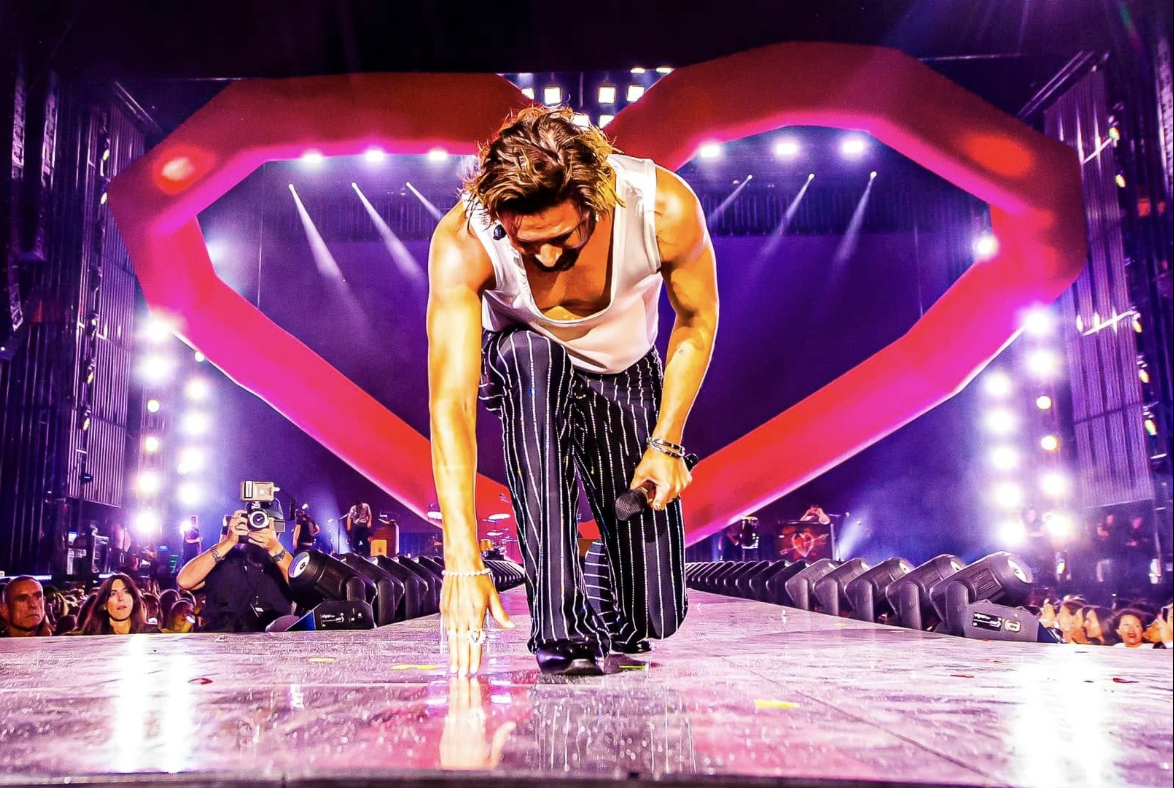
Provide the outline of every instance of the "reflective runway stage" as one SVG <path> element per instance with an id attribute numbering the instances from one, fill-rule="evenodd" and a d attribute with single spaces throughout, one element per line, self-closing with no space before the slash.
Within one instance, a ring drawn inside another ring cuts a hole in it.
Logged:
<path id="1" fill-rule="evenodd" d="M 859 785 L 1170 786 L 1174 724 L 1172 652 L 971 641 L 875 625 L 694 592 L 683 630 L 644 659 L 612 659 L 607 677 L 572 680 L 540 676 L 524 644 L 528 622 L 521 588 L 504 595 L 518 630 L 491 633 L 489 666 L 475 682 L 450 681 L 440 655 L 437 618 L 420 619 L 368 632 L 100 637 L 0 642 L 0 784 L 281 785 L 380 785 L 400 781 L 512 786 L 557 778 L 565 786 L 618 778 L 667 784 L 767 777 L 773 785 Z M 452 769 L 482 770 L 475 777 Z"/>

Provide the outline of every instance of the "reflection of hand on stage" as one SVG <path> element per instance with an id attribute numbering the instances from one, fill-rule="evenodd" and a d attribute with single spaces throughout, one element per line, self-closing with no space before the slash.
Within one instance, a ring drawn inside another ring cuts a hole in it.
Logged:
<path id="1" fill-rule="evenodd" d="M 451 677 L 449 683 L 448 709 L 440 742 L 440 766 L 445 769 L 487 770 L 497 767 L 506 742 L 516 727 L 514 722 L 502 723 L 494 732 L 492 742 L 486 742 L 486 712 L 482 703 L 481 681 L 474 677 Z"/>

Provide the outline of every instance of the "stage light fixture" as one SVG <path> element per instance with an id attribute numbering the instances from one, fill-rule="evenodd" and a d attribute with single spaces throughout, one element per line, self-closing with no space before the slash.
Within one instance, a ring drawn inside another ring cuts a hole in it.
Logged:
<path id="1" fill-rule="evenodd" d="M 992 449 L 989 456 L 991 464 L 1000 471 L 1010 471 L 1016 469 L 1020 463 L 1020 454 L 1011 446 L 1002 445 Z"/>
<path id="2" fill-rule="evenodd" d="M 614 119 L 614 115 L 610 114 L 601 114 L 599 117 L 599 127 L 601 128 L 606 126 Z"/>
<path id="3" fill-rule="evenodd" d="M 1007 509 L 1016 509 L 1022 506 L 1024 502 L 1024 493 L 1022 487 L 1013 482 L 1000 482 L 994 486 L 992 493 L 995 503 L 1002 508 Z"/>
<path id="4" fill-rule="evenodd" d="M 209 381 L 203 378 L 193 378 L 186 383 L 185 388 L 185 394 L 187 398 L 193 401 L 204 401 L 210 396 L 211 388 Z"/>
<path id="5" fill-rule="evenodd" d="M 203 353 L 199 351 L 195 351 L 194 355 L 194 359 L 196 363 L 202 363 L 206 361 L 206 357 Z"/>
<path id="6" fill-rule="evenodd" d="M 699 158 L 710 160 L 720 157 L 721 153 L 721 146 L 717 143 L 706 143 L 701 145 L 698 151 Z"/>
<path id="7" fill-rule="evenodd" d="M 92 385 L 94 381 L 96 373 L 96 362 L 92 357 L 88 357 L 83 364 L 83 380 L 85 385 Z"/>
<path id="8" fill-rule="evenodd" d="M 449 154 L 445 149 L 439 148 L 434 148 L 428 151 L 427 156 L 428 161 L 435 163 L 445 162 L 449 158 Z"/>
<path id="9" fill-rule="evenodd" d="M 298 553 L 288 571 L 291 589 L 302 599 L 337 601 L 341 600 L 370 602 L 375 592 L 375 585 L 365 576 L 336 558 L 315 549 Z"/>
<path id="10" fill-rule="evenodd" d="M 1036 405 L 1038 409 L 1047 411 L 1053 407 L 1053 400 L 1048 396 L 1042 395 L 1036 398 Z"/>
<path id="11" fill-rule="evenodd" d="M 572 122 L 577 126 L 584 129 L 590 125 L 590 120 L 588 115 L 584 113 L 574 113 L 572 117 Z"/>
<path id="12" fill-rule="evenodd" d="M 154 414 L 159 412 L 161 408 L 161 404 L 159 400 L 154 398 L 147 400 L 146 406 L 146 410 L 150 413 Z"/>
<path id="13" fill-rule="evenodd" d="M 836 569 L 841 564 L 831 559 L 820 559 L 811 563 L 786 581 L 785 585 L 786 593 L 790 600 L 790 606 L 803 610 L 811 610 L 814 599 L 813 589 L 816 583 Z"/>
<path id="14" fill-rule="evenodd" d="M 1049 349 L 1041 348 L 1030 353 L 1027 359 L 1027 365 L 1032 374 L 1045 379 L 1053 377 L 1058 371 L 1060 364 L 1059 355 Z"/>
<path id="15" fill-rule="evenodd" d="M 930 623 L 934 613 L 934 608 L 930 593 L 933 586 L 945 578 L 964 568 L 964 563 L 956 556 L 948 554 L 941 554 L 921 565 L 889 584 L 885 591 L 886 600 L 895 612 L 898 625 L 907 628 L 920 630 Z"/>
<path id="16" fill-rule="evenodd" d="M 88 405 L 84 405 L 79 408 L 78 425 L 82 431 L 88 431 L 92 424 L 92 413 L 91 409 Z"/>
<path id="17" fill-rule="evenodd" d="M 144 470 L 138 476 L 136 480 L 136 488 L 139 493 L 145 495 L 154 495 L 162 488 L 162 478 L 158 472 L 151 470 Z"/>
<path id="18" fill-rule="evenodd" d="M 1069 487 L 1068 481 L 1062 474 L 1055 472 L 1050 472 L 1041 477 L 1040 482 L 1041 491 L 1046 495 L 1050 497 L 1059 497 L 1066 494 Z"/>
<path id="19" fill-rule="evenodd" d="M 989 259 L 995 256 L 998 251 L 998 242 L 996 237 L 990 233 L 983 233 L 974 241 L 973 250 L 976 259 L 981 261 Z"/>
<path id="20" fill-rule="evenodd" d="M 944 632 L 962 636 L 965 608 L 976 601 L 985 600 L 996 604 L 1017 605 L 1025 602 L 1032 588 L 1033 579 L 1030 568 L 1025 561 L 1011 553 L 1000 551 L 987 556 L 955 572 L 933 586 L 930 593 L 935 612 L 944 624 Z"/>
<path id="21" fill-rule="evenodd" d="M 159 438 L 153 435 L 149 435 L 144 438 L 144 451 L 148 453 L 155 453 L 160 449 L 161 443 Z"/>
<path id="22" fill-rule="evenodd" d="M 143 328 L 143 335 L 149 342 L 157 344 L 166 341 L 172 334 L 172 326 L 166 321 L 160 318 L 154 317 L 148 319 Z"/>
<path id="23" fill-rule="evenodd" d="M 314 150 L 310 150 L 303 153 L 301 157 L 301 162 L 306 165 L 313 166 L 320 165 L 324 160 L 324 156 L 320 151 Z"/>
<path id="24" fill-rule="evenodd" d="M 994 397 L 1001 398 L 1005 397 L 1012 393 L 1014 387 L 1012 379 L 1007 373 L 1001 370 L 996 369 L 987 372 L 983 377 L 984 390 L 990 395 Z"/>
<path id="25" fill-rule="evenodd" d="M 1050 311 L 1043 307 L 1036 307 L 1027 311 L 1023 319 L 1024 330 L 1029 334 L 1038 337 L 1050 335 L 1053 329 L 1054 321 Z"/>
<path id="26" fill-rule="evenodd" d="M 846 594 L 847 585 L 869 569 L 870 565 L 862 559 L 856 558 L 846 561 L 813 584 L 812 591 L 815 598 L 817 611 L 828 615 L 839 616 L 842 608 L 849 606 L 850 602 Z"/>
<path id="27" fill-rule="evenodd" d="M 851 136 L 841 141 L 840 150 L 843 155 L 850 158 L 858 158 L 864 154 L 867 146 L 865 141 L 862 137 L 856 136 Z"/>
<path id="28" fill-rule="evenodd" d="M 646 69 L 643 67 L 634 67 L 630 69 L 630 73 L 634 75 L 642 75 L 646 73 Z"/>
<path id="29" fill-rule="evenodd" d="M 999 408 L 991 410 L 986 414 L 985 425 L 988 430 L 994 434 L 999 435 L 1006 435 L 1010 434 L 1015 430 L 1016 424 L 1016 418 L 1011 410 L 1004 408 Z"/>
<path id="30" fill-rule="evenodd" d="M 1132 322 L 1132 326 L 1134 331 L 1139 334 L 1143 333 L 1143 328 L 1139 315 L 1134 315 Z"/>
<path id="31" fill-rule="evenodd" d="M 666 75 L 672 72 L 674 70 L 668 66 L 661 66 L 656 68 L 656 72 L 661 75 Z"/>
<path id="32" fill-rule="evenodd" d="M 617 90 L 614 85 L 601 85 L 598 89 L 598 103 L 603 104 L 612 104 L 616 101 Z"/>
<path id="33" fill-rule="evenodd" d="M 848 583 L 845 588 L 845 592 L 853 619 L 875 622 L 880 615 L 893 612 L 885 596 L 885 591 L 890 584 L 912 570 L 912 565 L 903 558 L 895 557 L 886 560 L 866 570 Z"/>
<path id="34" fill-rule="evenodd" d="M 871 171 L 870 174 L 870 181 L 875 179 L 878 175 L 877 171 Z"/>
<path id="35" fill-rule="evenodd" d="M 1058 450 L 1060 446 L 1060 441 L 1055 435 L 1047 435 L 1041 439 L 1040 444 L 1042 448 L 1046 451 L 1052 452 Z"/>
<path id="36" fill-rule="evenodd" d="M 557 105 L 562 103 L 562 90 L 560 86 L 546 86 L 543 91 L 544 103 L 548 105 Z"/>
<path id="37" fill-rule="evenodd" d="M 355 553 L 347 553 L 339 556 L 339 560 L 349 568 L 366 577 L 375 587 L 375 594 L 371 603 L 377 627 L 405 619 L 405 604 L 406 584 L 404 580 L 391 574 L 381 566 Z"/>
<path id="38" fill-rule="evenodd" d="M 774 147 L 774 152 L 776 157 L 786 159 L 795 158 L 800 152 L 800 146 L 797 140 L 790 138 L 785 138 L 778 141 Z"/>
<path id="39" fill-rule="evenodd" d="M 1124 172 L 1122 171 L 1116 174 L 1114 181 L 1119 188 L 1125 188 L 1127 184 L 1126 178 Z"/>
<path id="40" fill-rule="evenodd" d="M 525 87 L 521 89 L 522 94 L 526 96 L 528 99 L 533 100 L 535 99 L 535 92 L 533 87 Z"/>
<path id="41" fill-rule="evenodd" d="M 385 161 L 387 157 L 386 152 L 378 148 L 371 148 L 364 152 L 364 159 L 369 163 L 380 163 Z"/>
<path id="42" fill-rule="evenodd" d="M 643 85 L 636 84 L 632 84 L 627 87 L 626 94 L 626 100 L 630 103 L 638 100 L 645 94 L 645 89 Z"/>
<path id="43" fill-rule="evenodd" d="M 1152 437 L 1156 437 L 1158 433 L 1156 422 L 1152 417 L 1150 418 L 1146 418 L 1143 425 L 1147 434 Z"/>

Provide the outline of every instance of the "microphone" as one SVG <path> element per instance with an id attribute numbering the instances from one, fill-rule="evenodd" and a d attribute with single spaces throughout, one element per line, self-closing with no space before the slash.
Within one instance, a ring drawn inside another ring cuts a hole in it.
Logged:
<path id="1" fill-rule="evenodd" d="M 615 511 L 618 520 L 625 522 L 637 517 L 640 513 L 650 506 L 655 497 L 655 485 L 651 482 L 646 482 L 639 487 L 625 491 L 616 498 Z M 698 462 L 698 455 L 690 453 L 684 457 L 686 467 L 691 471 Z"/>

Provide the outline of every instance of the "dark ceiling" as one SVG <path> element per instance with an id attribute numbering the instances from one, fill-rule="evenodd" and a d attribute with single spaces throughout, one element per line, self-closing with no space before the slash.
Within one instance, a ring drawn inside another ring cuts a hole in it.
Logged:
<path id="1" fill-rule="evenodd" d="M 163 0 L 8 0 L 27 23 L 2 25 L 20 33 L 35 62 L 49 65 L 63 75 L 101 82 L 120 81 L 154 116 L 165 131 L 180 122 L 231 79 L 369 71 L 555 72 L 625 70 L 634 66 L 685 65 L 761 45 L 793 40 L 820 40 L 893 46 L 917 57 L 1006 110 L 1016 113 L 1075 53 L 1111 50 L 1127 22 L 1128 10 L 1151 0 L 878 0 L 668 0 L 555 2 L 551 0 L 424 1 L 373 2 L 366 0 L 324 2 L 257 0 L 186 2 Z"/>

